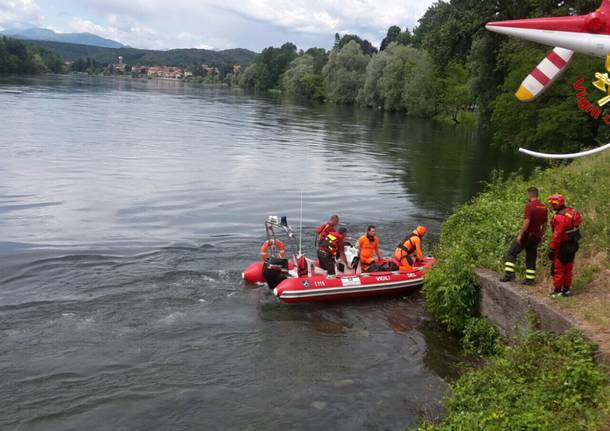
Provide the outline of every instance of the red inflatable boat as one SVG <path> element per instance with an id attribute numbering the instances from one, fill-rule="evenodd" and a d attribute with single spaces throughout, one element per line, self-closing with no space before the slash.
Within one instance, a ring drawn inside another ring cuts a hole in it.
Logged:
<path id="1" fill-rule="evenodd" d="M 307 277 L 291 277 L 286 279 L 273 289 L 273 293 L 281 300 L 288 303 L 319 301 L 327 301 L 354 298 L 406 293 L 419 289 L 423 284 L 425 272 L 435 263 L 435 259 L 427 258 L 422 267 L 409 272 L 393 272 L 363 273 L 351 275 L 345 274 L 329 277 L 325 275 L 318 275 Z"/>
<path id="2" fill-rule="evenodd" d="M 291 258 L 284 258 L 285 246 L 275 238 L 274 228 L 282 228 L 292 240 L 294 235 L 283 218 L 280 224 L 274 216 L 265 223 L 269 239 L 263 244 L 265 252 L 262 260 L 247 267 L 241 275 L 248 284 L 267 284 L 277 298 L 286 303 L 325 301 L 408 293 L 418 289 L 423 285 L 425 273 L 436 263 L 436 259 L 428 257 L 412 270 L 407 272 L 393 271 L 370 273 L 361 273 L 355 259 L 358 255 L 358 249 L 348 244 L 344 247 L 348 262 L 354 262 L 355 269 L 348 268 L 334 276 L 328 276 L 326 272 L 318 266 L 317 262 L 295 253 Z M 389 263 L 393 260 L 388 259 L 378 264 Z M 278 241 L 281 246 L 274 249 Z M 273 257 L 273 252 L 277 253 L 279 257 Z"/>

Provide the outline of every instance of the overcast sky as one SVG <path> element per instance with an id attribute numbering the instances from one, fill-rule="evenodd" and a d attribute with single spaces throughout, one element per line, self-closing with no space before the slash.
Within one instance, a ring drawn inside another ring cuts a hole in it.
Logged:
<path id="1" fill-rule="evenodd" d="M 265 47 L 291 41 L 301 48 L 316 46 L 329 48 L 332 44 L 335 33 L 356 33 L 378 44 L 391 24 L 412 28 L 433 0 L 205 0 L 0 0 L 0 28 L 5 29 L 35 26 L 49 28 L 62 32 L 90 32 L 137 48 L 165 49 L 183 47 L 191 47 L 220 49 L 241 47 L 259 51 Z"/>

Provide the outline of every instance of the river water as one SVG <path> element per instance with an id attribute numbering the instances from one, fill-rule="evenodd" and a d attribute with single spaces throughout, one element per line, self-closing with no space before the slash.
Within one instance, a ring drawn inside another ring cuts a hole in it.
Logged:
<path id="1" fill-rule="evenodd" d="M 267 96 L 247 95 L 238 90 L 192 86 L 180 82 L 116 80 L 100 78 L 47 76 L 36 78 L 0 78 L 0 428 L 20 430 L 221 430 L 402 429 L 439 414 L 439 403 L 461 359 L 455 341 L 437 329 L 424 314 L 420 295 L 324 305 L 287 306 L 277 303 L 267 290 L 244 287 L 239 272 L 258 256 L 266 215 L 285 215 L 297 226 L 302 193 L 305 248 L 312 251 L 312 228 L 336 211 L 355 237 L 370 223 L 377 224 L 385 255 L 417 222 L 430 225 L 433 239 L 444 216 L 475 194 L 494 169 L 514 170 L 522 161 L 496 152 L 474 130 L 346 107 L 301 104 Z"/>

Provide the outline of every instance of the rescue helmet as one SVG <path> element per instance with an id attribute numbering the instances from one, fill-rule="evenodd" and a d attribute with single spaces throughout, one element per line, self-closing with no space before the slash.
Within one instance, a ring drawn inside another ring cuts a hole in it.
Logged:
<path id="1" fill-rule="evenodd" d="M 413 233 L 421 237 L 423 237 L 427 232 L 427 228 L 421 225 L 420 224 L 413 232 Z"/>
<path id="2" fill-rule="evenodd" d="M 563 195 L 559 194 L 554 194 L 550 196 L 549 195 L 548 202 L 554 210 L 556 210 L 561 209 L 565 207 L 565 198 Z"/>

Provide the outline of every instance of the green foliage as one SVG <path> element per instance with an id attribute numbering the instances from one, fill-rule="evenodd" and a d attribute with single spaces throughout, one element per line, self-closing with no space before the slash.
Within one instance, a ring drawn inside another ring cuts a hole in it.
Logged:
<path id="1" fill-rule="evenodd" d="M 412 40 L 412 35 L 407 27 L 403 33 L 399 26 L 391 26 L 388 30 L 386 36 L 382 41 L 380 47 L 380 51 L 387 49 L 391 43 L 395 43 L 407 46 L 411 44 Z"/>
<path id="2" fill-rule="evenodd" d="M 79 58 L 78 60 L 73 62 L 70 66 L 70 71 L 75 72 L 82 72 L 92 74 L 101 73 L 105 68 L 94 60 L 88 57 L 85 59 Z"/>
<path id="3" fill-rule="evenodd" d="M 358 100 L 361 104 L 376 108 L 382 108 L 387 111 L 405 111 L 414 116 L 430 116 L 434 111 L 436 98 L 433 89 L 426 88 L 427 85 L 434 85 L 434 78 L 430 78 L 433 67 L 426 53 L 414 48 L 392 43 L 387 49 L 373 56 L 366 69 L 366 75 L 363 87 L 359 93 Z"/>
<path id="4" fill-rule="evenodd" d="M 607 215 L 610 211 L 610 152 L 577 161 L 569 165 L 536 172 L 527 182 L 515 175 L 503 181 L 499 176 L 488 185 L 487 191 L 459 209 L 443 224 L 436 254 L 440 262 L 427 276 L 423 292 L 426 298 L 427 307 L 434 316 L 451 330 L 458 332 L 464 331 L 470 317 L 476 314 L 477 307 L 478 288 L 471 268 L 478 266 L 498 271 L 502 270 L 503 256 L 517 233 L 522 221 L 525 194 L 528 187 L 534 185 L 539 188 L 543 199 L 553 193 L 562 192 L 566 197 L 569 205 L 576 207 L 583 215 L 581 255 L 593 249 L 607 250 L 610 242 L 610 221 Z M 543 268 L 547 265 L 545 252 L 539 254 L 539 267 Z"/>
<path id="5" fill-rule="evenodd" d="M 254 63 L 246 69 L 240 81 L 240 85 L 245 88 L 264 91 L 279 88 L 282 76 L 292 62 L 297 56 L 297 49 L 295 45 L 291 43 L 285 43 L 280 48 L 270 47 L 266 48 L 255 58 Z"/>
<path id="6" fill-rule="evenodd" d="M 426 11 L 414 33 L 413 45 L 429 52 L 440 75 L 447 79 L 450 75 L 447 69 L 452 69 L 456 63 L 464 65 L 468 73 L 470 92 L 478 104 L 482 126 L 489 127 L 493 132 L 494 142 L 506 149 L 514 149 L 520 146 L 551 151 L 570 151 L 592 146 L 610 137 L 610 131 L 585 115 L 576 108 L 571 85 L 579 76 L 590 77 L 595 70 L 600 70 L 599 61 L 586 57 L 577 58 L 568 71 L 540 100 L 530 105 L 523 105 L 515 99 L 514 94 L 521 82 L 542 59 L 549 49 L 539 45 L 527 43 L 486 31 L 484 26 L 486 22 L 553 15 L 560 16 L 591 12 L 599 5 L 599 1 L 591 0 L 544 1 L 537 0 L 484 2 L 475 0 L 455 0 L 448 2 L 436 2 Z M 450 102 L 447 106 L 456 106 L 454 98 L 465 99 L 466 92 L 462 89 L 456 94 L 442 94 Z"/>
<path id="7" fill-rule="evenodd" d="M 326 64 L 329 57 L 329 53 L 323 48 L 310 48 L 303 54 L 312 57 L 313 61 L 313 73 L 317 74 L 321 74 L 323 68 Z"/>
<path id="8" fill-rule="evenodd" d="M 499 55 L 499 61 L 512 67 L 502 87 L 503 93 L 493 102 L 493 113 L 491 121 L 495 142 L 505 149 L 513 149 L 522 146 L 527 148 L 553 152 L 560 143 L 562 152 L 578 151 L 594 142 L 600 122 L 593 121 L 576 107 L 576 98 L 571 84 L 581 77 L 592 78 L 595 70 L 603 68 L 600 60 L 585 56 L 577 56 L 564 76 L 557 82 L 534 104 L 522 104 L 512 95 L 523 79 L 545 54 L 544 50 L 519 41 L 511 41 L 504 46 Z"/>
<path id="9" fill-rule="evenodd" d="M 364 74 L 369 61 L 370 57 L 362 52 L 359 44 L 354 40 L 352 40 L 340 49 L 333 49 L 329 57 L 328 63 L 324 67 L 322 72 L 324 76 L 327 92 L 328 99 L 336 103 L 346 104 L 350 104 L 354 103 L 364 80 Z"/>
<path id="10" fill-rule="evenodd" d="M 501 349 L 501 343 L 498 331 L 486 318 L 470 318 L 465 325 L 463 336 L 461 340 L 462 349 L 466 354 L 478 356 L 487 356 L 497 354 Z"/>
<path id="11" fill-rule="evenodd" d="M 335 36 L 335 44 L 332 50 L 340 50 L 348 44 L 353 41 L 357 43 L 363 53 L 367 55 L 372 55 L 378 52 L 377 48 L 374 47 L 371 42 L 358 36 L 354 34 L 346 34 L 341 36 L 337 33 Z"/>
<path id="12" fill-rule="evenodd" d="M 435 68 L 431 58 L 425 51 L 420 51 L 418 56 L 414 61 L 407 63 L 402 99 L 402 103 L 408 115 L 419 117 L 432 117 L 438 113 L 438 95 L 437 91 L 438 85 L 437 78 L 434 72 Z"/>
<path id="13" fill-rule="evenodd" d="M 2 37 L 0 40 L 0 74 L 4 73 L 23 74 L 32 74 L 52 72 L 57 73 L 63 71 L 63 63 L 57 55 L 50 51 L 39 47 L 29 46 L 16 39 Z"/>
<path id="14" fill-rule="evenodd" d="M 471 100 L 468 72 L 466 68 L 458 62 L 452 61 L 447 65 L 444 76 L 440 81 L 443 87 L 442 96 L 442 103 L 444 111 L 451 114 L 454 122 L 459 124 L 458 116 L 461 111 L 463 111 L 465 106 L 471 103 L 472 99 Z"/>
<path id="15" fill-rule="evenodd" d="M 118 56 L 122 56 L 126 64 L 150 66 L 161 65 L 187 67 L 193 64 L 222 65 L 231 65 L 238 64 L 245 65 L 252 64 L 257 53 L 249 50 L 240 48 L 217 51 L 202 49 L 176 49 L 160 51 L 123 47 L 125 48 L 108 48 L 95 46 L 47 41 L 23 41 L 26 45 L 31 46 L 43 47 L 57 54 L 66 61 L 76 61 L 80 58 L 84 59 L 88 57 L 104 66 L 116 62 Z"/>
<path id="16" fill-rule="evenodd" d="M 315 72 L 316 68 L 316 60 L 312 55 L 304 54 L 293 61 L 288 69 L 284 74 L 282 80 L 282 88 L 288 94 L 314 100 L 324 100 L 325 96 L 324 80 L 321 74 Z"/>
<path id="17" fill-rule="evenodd" d="M 478 311 L 479 297 L 479 287 L 471 267 L 469 260 L 453 251 L 449 260 L 444 259 L 426 275 L 423 292 L 426 300 L 426 307 L 431 314 L 451 332 L 462 332 L 470 319 Z"/>
<path id="18" fill-rule="evenodd" d="M 381 80 L 386 66 L 389 60 L 389 55 L 388 51 L 383 51 L 378 54 L 373 56 L 369 62 L 366 69 L 364 84 L 358 95 L 358 102 L 363 105 L 377 109 L 381 109 L 385 103 L 384 95 L 381 84 Z"/>
<path id="19" fill-rule="evenodd" d="M 257 64 L 251 64 L 243 71 L 240 78 L 239 85 L 245 88 L 250 89 L 255 89 L 257 82 Z"/>
<path id="20" fill-rule="evenodd" d="M 571 331 L 560 337 L 542 332 L 532 332 L 516 346 L 505 348 L 484 367 L 466 373 L 452 385 L 452 396 L 447 403 L 447 416 L 440 424 L 424 424 L 419 429 L 423 431 L 473 431 L 482 430 L 511 431 L 515 430 L 582 431 L 602 430 L 607 423 L 610 399 L 607 373 L 594 365 L 591 348 L 576 331 Z"/>

